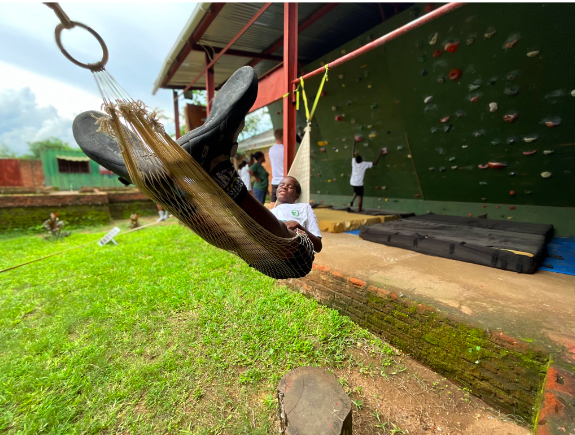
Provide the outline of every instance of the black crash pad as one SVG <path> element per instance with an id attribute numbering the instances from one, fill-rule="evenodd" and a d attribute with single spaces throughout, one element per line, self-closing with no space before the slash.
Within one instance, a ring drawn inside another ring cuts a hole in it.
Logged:
<path id="1" fill-rule="evenodd" d="M 333 210 L 350 212 L 351 213 L 358 213 L 362 214 L 375 216 L 392 215 L 397 215 L 405 218 L 407 217 L 414 216 L 414 213 L 410 212 L 401 211 L 395 210 L 369 209 L 363 209 L 360 213 L 357 208 L 345 207 L 331 207 Z"/>
<path id="2" fill-rule="evenodd" d="M 546 244 L 553 232 L 553 226 L 547 225 L 526 223 L 429 214 L 363 227 L 360 231 L 360 238 L 389 246 L 413 250 L 421 253 L 524 273 L 534 273 L 546 256 Z"/>

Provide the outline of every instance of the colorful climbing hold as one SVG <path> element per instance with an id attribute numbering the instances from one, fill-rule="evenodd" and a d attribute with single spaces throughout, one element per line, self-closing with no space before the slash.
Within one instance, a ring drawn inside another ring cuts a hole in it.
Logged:
<path id="1" fill-rule="evenodd" d="M 511 123 L 515 121 L 518 117 L 518 115 L 517 113 L 513 113 L 511 114 L 507 114 L 503 116 L 503 120 L 506 122 Z"/>
<path id="2" fill-rule="evenodd" d="M 507 95 L 513 96 L 517 94 L 519 92 L 519 88 L 515 86 L 511 87 L 506 87 L 504 90 L 504 94 Z"/>
<path id="3" fill-rule="evenodd" d="M 398 145 L 397 148 L 398 151 L 402 151 L 404 147 L 402 145 Z"/>
<path id="4" fill-rule="evenodd" d="M 338 75 L 339 79 L 343 79 L 344 78 L 344 74 L 340 74 Z"/>
<path id="5" fill-rule="evenodd" d="M 453 53 L 457 50 L 459 46 L 459 42 L 454 42 L 452 43 L 448 43 L 444 46 L 444 50 L 447 52 Z"/>
<path id="6" fill-rule="evenodd" d="M 321 97 L 323 97 L 327 95 L 327 91 L 323 90 L 322 91 L 320 94 Z"/>
<path id="7" fill-rule="evenodd" d="M 554 150 L 545 150 L 544 149 L 543 154 L 548 155 L 553 154 L 554 152 Z"/>
<path id="8" fill-rule="evenodd" d="M 350 121 L 351 124 L 355 124 L 356 122 L 354 118 L 353 117 Z"/>
<path id="9" fill-rule="evenodd" d="M 411 159 L 413 157 L 411 156 L 413 155 L 409 154 L 408 153 L 407 158 Z"/>
<path id="10" fill-rule="evenodd" d="M 474 38 L 468 38 L 466 41 L 466 45 L 469 46 L 473 44 L 474 40 Z"/>
<path id="11" fill-rule="evenodd" d="M 342 49 L 341 52 L 341 54 L 346 54 L 346 50 L 344 49 Z"/>
<path id="12" fill-rule="evenodd" d="M 328 141 L 318 141 L 317 145 L 318 144 L 320 146 L 324 146 L 328 145 Z"/>
<path id="13" fill-rule="evenodd" d="M 513 190 L 512 190 L 509 192 L 510 196 L 515 196 L 516 194 L 517 193 Z"/>
<path id="14" fill-rule="evenodd" d="M 489 27 L 484 34 L 484 37 L 488 39 L 490 39 L 496 32 L 496 31 L 493 27 Z"/>
<path id="15" fill-rule="evenodd" d="M 512 206 L 509 207 L 509 210 L 515 210 L 516 208 L 516 207 L 512 205 Z"/>
<path id="16" fill-rule="evenodd" d="M 453 170 L 455 170 L 459 167 L 455 165 L 453 166 L 451 166 L 452 171 Z"/>
<path id="17" fill-rule="evenodd" d="M 442 118 L 441 117 L 440 122 L 444 123 L 448 121 L 449 121 L 450 117 L 448 116 Z"/>
<path id="18" fill-rule="evenodd" d="M 448 133 L 453 129 L 453 125 L 449 124 L 449 125 L 444 126 L 444 132 Z"/>
<path id="19" fill-rule="evenodd" d="M 379 186 L 375 186 L 375 189 L 379 190 L 377 189 L 381 188 Z"/>
<path id="20" fill-rule="evenodd" d="M 419 197 L 421 195 L 419 194 L 415 194 L 415 197 Z"/>
<path id="21" fill-rule="evenodd" d="M 527 143 L 531 143 L 537 140 L 537 136 L 525 136 L 527 137 L 523 137 L 523 141 Z"/>
<path id="22" fill-rule="evenodd" d="M 433 100 L 433 96 L 429 96 L 424 99 L 424 103 L 426 103 L 426 104 L 432 101 Z"/>
<path id="23" fill-rule="evenodd" d="M 496 169 L 501 169 L 506 167 L 507 165 L 506 163 L 496 162 L 488 162 L 488 166 L 491 168 Z"/>
<path id="24" fill-rule="evenodd" d="M 534 150 L 530 151 L 524 151 L 523 154 L 524 155 L 526 156 L 533 155 L 537 152 L 537 150 Z"/>
<path id="25" fill-rule="evenodd" d="M 383 155 L 387 155 L 388 153 L 388 149 L 387 147 L 383 147 L 381 150 L 381 152 Z"/>
<path id="26" fill-rule="evenodd" d="M 420 62 L 424 62 L 426 61 L 426 57 L 427 56 L 423 55 L 419 57 L 418 60 Z"/>
<path id="27" fill-rule="evenodd" d="M 438 33 L 436 32 L 437 33 L 433 34 L 429 40 L 429 44 L 432 45 L 434 45 L 437 41 L 438 37 Z"/>
<path id="28" fill-rule="evenodd" d="M 495 112 L 498 108 L 498 104 L 495 102 L 491 102 L 493 103 L 489 103 L 489 108 L 490 112 Z"/>
<path id="29" fill-rule="evenodd" d="M 542 171 L 541 175 L 543 178 L 547 178 L 551 177 L 552 173 L 547 171 L 543 172 Z"/>
<path id="30" fill-rule="evenodd" d="M 472 213 L 468 213 L 469 218 L 470 217 L 473 217 L 473 214 Z"/>
<path id="31" fill-rule="evenodd" d="M 365 128 L 363 125 L 358 128 L 363 131 Z"/>
<path id="32" fill-rule="evenodd" d="M 338 107 L 336 106 L 332 106 L 332 111 L 337 111 Z"/>
<path id="33" fill-rule="evenodd" d="M 470 91 L 474 91 L 480 88 L 481 85 L 474 84 L 470 84 L 469 86 L 468 84 L 468 88 Z"/>
<path id="34" fill-rule="evenodd" d="M 373 87 L 371 86 L 373 85 L 369 84 L 366 86 L 370 89 Z M 425 73 L 424 75 L 426 75 Z"/>
<path id="35" fill-rule="evenodd" d="M 560 125 L 560 120 L 548 120 L 550 121 L 545 121 L 545 125 L 549 128 L 552 128 L 557 126 Z"/>
<path id="36" fill-rule="evenodd" d="M 499 206 L 495 206 L 496 209 L 499 209 L 501 207 Z"/>
<path id="37" fill-rule="evenodd" d="M 344 84 L 343 82 L 342 87 L 344 87 L 345 89 L 346 85 L 345 82 Z"/>
<path id="38" fill-rule="evenodd" d="M 473 133 L 474 137 L 478 138 L 483 136 L 483 133 L 485 132 L 481 131 L 477 131 Z"/>
<path id="39" fill-rule="evenodd" d="M 443 51 L 438 49 L 439 50 L 434 50 L 432 54 L 432 55 L 434 58 L 438 58 L 442 55 Z"/>
<path id="40" fill-rule="evenodd" d="M 501 141 L 499 138 L 494 138 L 491 142 L 492 145 L 499 145 Z"/>
<path id="41" fill-rule="evenodd" d="M 535 51 L 531 51 L 527 53 L 527 57 L 528 57 L 532 58 L 536 56 L 541 52 L 538 50 L 533 50 Z"/>
<path id="42" fill-rule="evenodd" d="M 468 147 L 468 145 L 462 145 L 463 150 L 464 149 L 467 149 Z"/>
<path id="43" fill-rule="evenodd" d="M 516 138 L 514 137 L 510 137 L 507 139 L 507 143 L 510 144 L 514 144 L 516 142 Z"/>
<path id="44" fill-rule="evenodd" d="M 321 149 L 320 147 L 320 152 L 325 153 L 326 151 L 326 149 L 322 147 Z"/>
<path id="45" fill-rule="evenodd" d="M 359 135 L 355 135 L 357 136 L 354 136 L 354 141 L 357 142 L 363 142 L 363 137 Z"/>
<path id="46" fill-rule="evenodd" d="M 488 184 L 488 182 L 486 181 L 480 181 L 479 184 L 484 186 Z"/>
<path id="47" fill-rule="evenodd" d="M 372 125 L 367 125 L 367 128 L 370 129 L 372 128 Z"/>
<path id="48" fill-rule="evenodd" d="M 444 78 L 440 76 L 437 81 L 439 84 L 443 84 L 445 80 Z"/>
<path id="49" fill-rule="evenodd" d="M 575 97 L 575 89 L 571 91 L 571 96 L 574 97 Z"/>
<path id="50" fill-rule="evenodd" d="M 452 162 L 456 160 L 456 157 L 451 157 L 447 160 L 451 162 Z"/>
<path id="51" fill-rule="evenodd" d="M 509 175 L 512 177 L 516 176 L 517 173 L 512 171 L 513 172 L 509 172 Z"/>
<path id="52" fill-rule="evenodd" d="M 336 115 L 335 117 L 335 121 L 341 121 L 343 120 L 343 116 L 341 115 Z"/>
<path id="53" fill-rule="evenodd" d="M 371 133 L 370 135 L 369 133 L 369 138 L 373 139 L 374 137 L 375 139 L 376 135 L 375 133 Z"/>
<path id="54" fill-rule="evenodd" d="M 513 48 L 518 41 L 518 39 L 513 39 L 505 44 L 504 47 L 508 49 Z"/>
<path id="55" fill-rule="evenodd" d="M 433 167 L 429 167 L 429 171 L 432 172 L 436 169 Z"/>
<path id="56" fill-rule="evenodd" d="M 449 72 L 449 79 L 453 81 L 457 80 L 461 77 L 462 73 L 461 69 L 457 68 L 453 69 Z"/>
<path id="57" fill-rule="evenodd" d="M 436 133 L 438 131 L 436 127 L 432 127 L 430 130 L 431 133 Z"/>
<path id="58" fill-rule="evenodd" d="M 456 111 L 455 113 L 458 118 L 461 118 L 465 116 L 467 114 L 464 111 L 460 110 Z"/>
<path id="59" fill-rule="evenodd" d="M 476 95 L 470 98 L 470 102 L 474 103 L 478 101 L 479 97 L 480 96 Z"/>
<path id="60" fill-rule="evenodd" d="M 514 74 L 510 74 L 507 76 L 507 80 L 511 80 L 510 81 L 515 79 L 516 77 L 516 75 Z"/>
<path id="61" fill-rule="evenodd" d="M 478 168 L 481 169 L 488 169 L 489 167 L 489 165 L 488 164 L 484 165 L 480 165 L 482 164 L 478 165 Z"/>
<path id="62" fill-rule="evenodd" d="M 341 139 L 343 143 L 344 142 L 347 140 L 347 139 L 345 137 Z"/>

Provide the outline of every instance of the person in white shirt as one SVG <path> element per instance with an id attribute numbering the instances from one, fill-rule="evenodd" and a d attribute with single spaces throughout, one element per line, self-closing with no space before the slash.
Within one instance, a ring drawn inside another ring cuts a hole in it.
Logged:
<path id="1" fill-rule="evenodd" d="M 283 140 L 283 129 L 279 128 L 274 131 L 274 137 L 276 142 L 269 150 L 268 154 L 271 167 L 272 178 L 271 183 L 272 187 L 271 194 L 271 203 L 275 203 L 277 199 L 277 189 L 280 182 L 284 176 L 284 145 L 282 144 Z"/>
<path id="2" fill-rule="evenodd" d="M 380 159 L 381 155 L 385 153 L 385 149 L 381 149 L 375 161 L 373 162 L 365 162 L 360 155 L 356 155 L 355 149 L 356 141 L 354 141 L 352 151 L 353 155 L 352 160 L 352 172 L 350 180 L 350 185 L 353 187 L 354 195 L 349 205 L 352 207 L 357 196 L 358 198 L 358 211 L 361 212 L 362 210 L 364 190 L 363 185 L 366 170 L 375 167 Z"/>
<path id="3" fill-rule="evenodd" d="M 241 179 L 244 183 L 248 191 L 248 192 L 252 193 L 251 176 L 248 164 L 244 159 L 238 166 L 238 172 Z"/>
<path id="4" fill-rule="evenodd" d="M 289 176 L 282 179 L 279 183 L 277 189 L 277 199 L 276 206 L 270 210 L 277 219 L 284 222 L 288 229 L 294 231 L 297 229 L 305 232 L 313 244 L 315 252 L 320 252 L 322 248 L 322 238 L 317 219 L 309 203 L 295 203 L 301 193 L 301 184 L 294 178 Z"/>

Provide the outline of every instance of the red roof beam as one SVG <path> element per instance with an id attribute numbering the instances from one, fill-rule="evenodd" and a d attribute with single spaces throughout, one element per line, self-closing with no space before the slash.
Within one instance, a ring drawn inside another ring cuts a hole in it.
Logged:
<path id="1" fill-rule="evenodd" d="M 204 16 L 199 24 L 190 36 L 187 42 L 178 55 L 169 70 L 161 86 L 165 88 L 192 50 L 192 46 L 198 42 L 215 19 L 226 3 L 212 3 L 208 11 Z"/>
<path id="2" fill-rule="evenodd" d="M 219 58 L 223 56 L 228 49 L 245 33 L 251 26 L 273 3 L 269 2 L 263 5 L 260 9 L 250 20 L 232 39 L 208 65 L 184 88 L 184 92 L 193 86 L 208 70 L 211 67 L 216 63 Z"/>
<path id="3" fill-rule="evenodd" d="M 306 29 L 316 22 L 339 4 L 337 3 L 328 3 L 323 6 L 313 14 L 298 27 L 298 34 Z M 264 51 L 263 54 L 271 54 L 280 49 L 283 45 L 284 38 L 282 37 Z M 254 66 L 258 64 L 263 59 L 254 58 L 254 60 L 249 63 L 248 66 Z"/>
<path id="4" fill-rule="evenodd" d="M 225 54 L 225 55 L 255 59 L 276 61 L 280 62 L 284 60 L 282 56 L 273 56 L 273 55 L 254 52 L 250 52 L 241 50 L 228 49 Z M 218 48 L 207 46 L 202 46 L 198 44 L 194 44 L 192 47 L 192 51 L 206 52 L 210 53 L 212 49 L 215 54 L 219 54 L 222 50 L 222 48 Z"/>

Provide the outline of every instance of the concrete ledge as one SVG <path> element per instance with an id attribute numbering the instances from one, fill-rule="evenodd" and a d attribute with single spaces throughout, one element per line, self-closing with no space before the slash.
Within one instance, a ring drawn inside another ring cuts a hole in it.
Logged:
<path id="1" fill-rule="evenodd" d="M 445 314 L 434 307 L 403 298 L 398 289 L 377 286 L 358 277 L 351 276 L 324 266 L 314 265 L 311 273 L 304 278 L 279 281 L 305 295 L 309 296 L 349 317 L 355 322 L 377 334 L 400 349 L 444 376 L 471 390 L 473 394 L 503 412 L 520 416 L 528 421 L 536 422 L 536 416 L 549 359 L 548 353 L 540 347 L 507 335 L 500 331 L 490 331 Z"/>
<path id="2" fill-rule="evenodd" d="M 367 225 L 371 225 L 388 221 L 399 219 L 399 216 L 377 216 L 365 215 L 357 213 L 349 213 L 345 211 L 334 210 L 323 208 L 316 208 L 314 211 L 317 218 L 319 227 L 322 232 L 338 233 L 355 230 Z"/>

